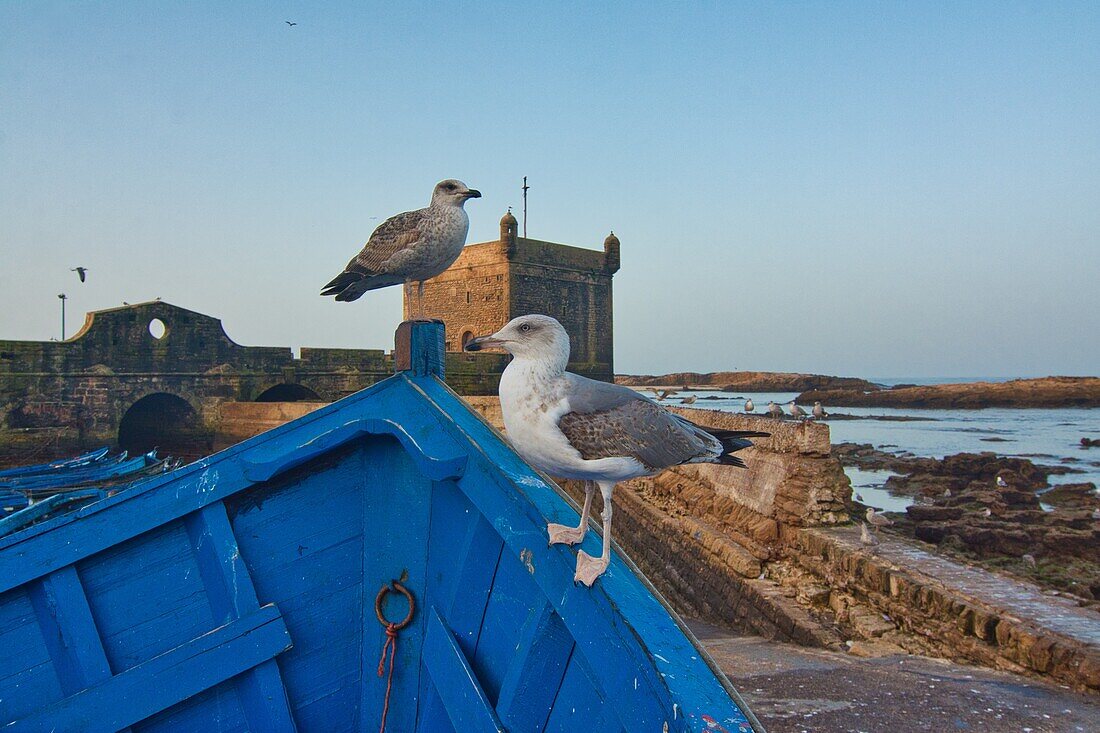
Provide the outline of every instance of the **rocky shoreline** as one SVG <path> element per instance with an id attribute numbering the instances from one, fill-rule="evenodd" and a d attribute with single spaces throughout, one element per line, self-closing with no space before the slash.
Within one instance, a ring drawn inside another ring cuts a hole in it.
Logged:
<path id="1" fill-rule="evenodd" d="M 658 387 L 714 389 L 729 392 L 737 391 L 752 392 L 804 392 L 810 390 L 877 390 L 883 388 L 864 379 L 811 374 L 750 371 L 725 371 L 708 373 L 684 372 L 656 375 L 616 375 L 615 383 L 633 387 Z"/>
<path id="2" fill-rule="evenodd" d="M 808 405 L 820 400 L 825 406 L 945 409 L 977 409 L 995 407 L 1018 408 L 1039 408 L 1100 407 L 1100 377 L 1055 376 L 999 382 L 981 382 L 926 385 L 899 385 L 888 387 L 859 378 L 796 373 L 746 371 L 705 372 L 681 372 L 658 375 L 616 375 L 616 383 L 633 387 L 654 387 L 679 390 L 720 390 L 726 392 L 781 392 L 798 393 L 796 403 Z"/>
<path id="3" fill-rule="evenodd" d="M 1020 408 L 1100 407 L 1100 377 L 1046 377 L 1034 379 L 1022 379 L 999 383 L 982 382 L 929 385 L 899 385 L 889 388 L 875 386 L 871 389 L 821 387 L 805 391 L 795 400 L 801 404 L 812 404 L 815 400 L 829 406 L 946 409 L 975 409 L 995 407 Z"/>
<path id="4" fill-rule="evenodd" d="M 833 453 L 844 465 L 869 470 L 886 470 L 898 474 L 887 478 L 883 488 L 893 494 L 915 497 L 917 501 L 903 513 L 891 513 L 896 525 L 891 530 L 935 546 L 939 552 L 1027 579 L 1054 592 L 1069 594 L 1087 604 L 1100 606 L 1100 521 L 1094 513 L 1100 511 L 1100 499 L 1092 482 L 1051 486 L 1048 477 L 1078 472 L 1073 466 L 1037 464 L 1026 458 L 1002 457 L 992 453 L 962 453 L 939 459 L 889 453 L 864 444 L 841 443 L 833 446 Z"/>

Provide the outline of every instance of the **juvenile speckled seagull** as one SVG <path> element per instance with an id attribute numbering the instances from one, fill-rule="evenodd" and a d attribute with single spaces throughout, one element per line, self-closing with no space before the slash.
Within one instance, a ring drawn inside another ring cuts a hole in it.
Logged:
<path id="1" fill-rule="evenodd" d="M 794 399 L 787 404 L 789 414 L 793 417 L 799 419 L 806 417 L 807 414 L 805 410 L 796 404 Z"/>
<path id="2" fill-rule="evenodd" d="M 819 420 L 828 417 L 828 413 L 826 411 L 823 407 L 821 401 L 815 401 L 812 411 L 812 414 L 814 418 Z"/>
<path id="3" fill-rule="evenodd" d="M 576 527 L 548 524 L 549 542 L 573 545 L 582 541 L 586 533 L 595 483 L 599 486 L 603 500 L 603 540 L 601 557 L 595 558 L 579 550 L 574 579 L 590 587 L 609 566 L 613 491 L 616 483 L 640 476 L 652 476 L 669 467 L 687 463 L 715 463 L 745 467 L 743 461 L 731 454 L 752 444 L 747 438 L 768 436 L 761 432 L 720 430 L 698 426 L 666 410 L 641 393 L 623 386 L 592 380 L 566 371 L 570 350 L 569 336 L 558 321 L 542 314 L 516 317 L 496 333 L 469 341 L 465 348 L 470 352 L 489 347 L 502 347 L 514 357 L 501 376 L 499 390 L 501 409 L 508 438 L 519 454 L 538 469 L 558 478 L 584 480 L 586 495 L 580 522 Z"/>
<path id="4" fill-rule="evenodd" d="M 442 273 L 459 257 L 467 237 L 469 221 L 463 205 L 468 199 L 482 197 L 480 192 L 455 179 L 447 179 L 436 184 L 429 207 L 394 215 L 377 227 L 366 244 L 338 276 L 324 286 L 321 296 L 334 295 L 337 301 L 354 301 L 367 291 L 403 283 L 407 290 L 413 281 L 418 283 L 417 316 L 423 317 L 423 282 Z"/>

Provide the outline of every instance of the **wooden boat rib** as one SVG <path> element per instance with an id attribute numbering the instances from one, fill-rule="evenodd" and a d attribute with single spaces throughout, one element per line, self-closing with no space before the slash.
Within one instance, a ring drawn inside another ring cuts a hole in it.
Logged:
<path id="1" fill-rule="evenodd" d="M 458 731 L 720 731 L 746 733 L 755 723 L 745 708 L 642 577 L 618 554 L 593 590 L 572 583 L 576 551 L 546 544 L 546 521 L 577 522 L 576 509 L 555 486 L 525 465 L 491 428 L 439 380 L 443 339 L 440 324 L 413 324 L 406 337 L 410 370 L 244 443 L 75 512 L 0 539 L 0 649 L 0 718 L 7 732 L 44 730 L 131 731 L 376 731 L 387 695 L 387 681 L 375 672 L 388 634 L 372 612 L 376 595 L 400 578 L 417 603 L 409 625 L 396 633 L 387 731 Z M 392 622 L 409 612 L 396 594 L 383 594 L 382 611 Z"/>

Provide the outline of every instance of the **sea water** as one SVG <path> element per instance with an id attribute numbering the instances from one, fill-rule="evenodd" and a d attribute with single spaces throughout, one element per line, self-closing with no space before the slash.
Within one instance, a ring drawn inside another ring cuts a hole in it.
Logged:
<path id="1" fill-rule="evenodd" d="M 833 442 L 867 443 L 889 452 L 939 458 L 962 452 L 993 452 L 999 455 L 1028 458 L 1037 464 L 1072 468 L 1079 472 L 1050 476 L 1051 484 L 1091 482 L 1100 487 L 1100 448 L 1083 449 L 1080 444 L 1081 437 L 1100 438 L 1100 408 L 1026 409 L 994 408 L 966 410 L 866 407 L 833 407 L 823 405 L 828 412 L 868 418 L 827 420 Z M 678 406 L 683 397 L 694 395 L 698 400 L 690 407 L 743 413 L 746 399 L 754 401 L 755 414 L 766 415 L 768 401 L 774 401 L 784 407 L 798 394 L 705 391 L 694 390 L 669 397 L 663 404 Z M 911 502 L 910 498 L 892 496 L 880 488 L 891 472 L 869 471 L 846 467 L 855 493 L 861 493 L 866 503 L 891 511 L 901 510 Z M 896 380 L 905 383 L 930 383 L 930 380 Z M 892 417 L 914 418 L 906 421 L 883 419 Z"/>

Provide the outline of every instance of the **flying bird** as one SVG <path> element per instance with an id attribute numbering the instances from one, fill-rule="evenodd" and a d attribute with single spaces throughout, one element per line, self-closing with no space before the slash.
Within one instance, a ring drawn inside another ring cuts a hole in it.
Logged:
<path id="1" fill-rule="evenodd" d="M 819 420 L 826 418 L 828 414 L 822 405 L 821 401 L 816 401 L 812 410 L 812 414 L 814 418 Z"/>
<path id="2" fill-rule="evenodd" d="M 693 395 L 688 397 L 682 398 L 681 403 L 689 405 L 695 403 L 697 399 L 697 395 Z"/>
<path id="3" fill-rule="evenodd" d="M 783 413 L 781 408 L 778 404 L 771 400 L 768 405 L 768 412 L 771 417 L 777 419 L 783 419 Z"/>
<path id="4" fill-rule="evenodd" d="M 788 412 L 792 417 L 799 418 L 804 418 L 807 414 L 805 410 L 796 404 L 794 399 L 787 404 Z"/>
<path id="5" fill-rule="evenodd" d="M 482 197 L 480 192 L 455 179 L 448 179 L 436 184 L 429 207 L 399 214 L 388 219 L 376 228 L 362 250 L 349 262 L 344 271 L 324 286 L 321 296 L 335 296 L 336 301 L 354 301 L 367 291 L 404 283 L 407 295 L 412 282 L 418 282 L 417 317 L 423 317 L 423 289 L 424 281 L 442 273 L 459 257 L 466 240 L 469 221 L 463 206 L 468 199 Z"/>
<path id="6" fill-rule="evenodd" d="M 744 410 L 747 413 L 751 413 L 754 411 L 755 407 L 752 400 L 750 399 L 745 401 Z"/>
<path id="7" fill-rule="evenodd" d="M 666 390 L 668 389 L 657 392 L 657 401 L 663 401 L 669 397 L 678 394 L 673 390 Z"/>
<path id="8" fill-rule="evenodd" d="M 868 507 L 866 514 L 867 521 L 876 531 L 882 527 L 894 525 L 893 521 L 881 514 L 876 513 L 875 509 L 871 507 Z"/>
<path id="9" fill-rule="evenodd" d="M 618 385 L 592 380 L 565 371 L 571 350 L 568 334 L 558 321 L 546 315 L 528 315 L 515 318 L 494 334 L 470 340 L 465 347 L 468 352 L 500 346 L 514 356 L 501 376 L 499 390 L 501 409 L 508 438 L 518 453 L 535 467 L 555 477 L 585 481 L 586 496 L 578 527 L 548 524 L 549 543 L 574 545 L 582 541 L 586 533 L 594 487 L 598 484 L 603 500 L 603 546 L 599 559 L 578 551 L 575 580 L 591 586 L 610 564 L 612 493 L 616 483 L 637 477 L 655 475 L 669 467 L 689 463 L 713 463 L 744 467 L 744 462 L 732 454 L 753 444 L 747 439 L 769 435 L 761 432 L 724 430 L 702 427 L 666 410 L 637 391 Z"/>
<path id="10" fill-rule="evenodd" d="M 77 272 L 80 282 L 84 283 L 86 280 L 86 275 L 89 269 L 81 266 L 73 268 L 69 271 Z"/>
<path id="11" fill-rule="evenodd" d="M 288 20 L 284 21 L 287 25 L 292 27 L 297 25 L 297 22 L 292 22 Z"/>

